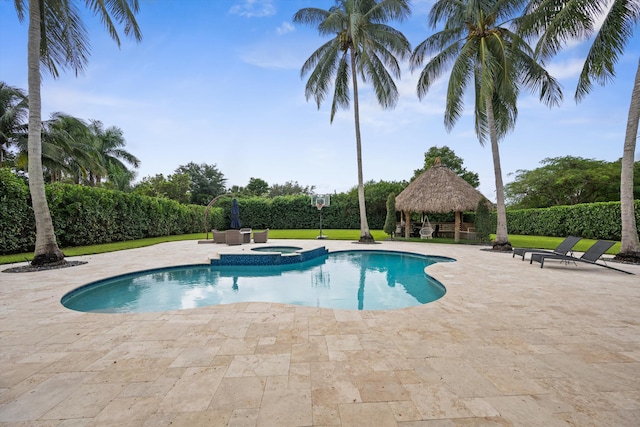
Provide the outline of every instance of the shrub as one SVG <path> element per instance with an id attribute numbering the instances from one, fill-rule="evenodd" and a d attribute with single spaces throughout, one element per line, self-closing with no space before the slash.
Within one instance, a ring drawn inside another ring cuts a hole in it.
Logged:
<path id="1" fill-rule="evenodd" d="M 478 204 L 475 215 L 475 219 L 474 224 L 477 236 L 481 242 L 488 242 L 490 239 L 490 235 L 492 231 L 492 227 L 491 214 L 489 210 L 488 203 L 487 199 L 481 199 Z"/>
<path id="2" fill-rule="evenodd" d="M 385 233 L 393 237 L 393 235 L 395 232 L 397 220 L 396 219 L 395 199 L 395 195 L 393 192 L 388 195 L 386 206 L 387 210 L 387 214 L 383 230 Z"/>

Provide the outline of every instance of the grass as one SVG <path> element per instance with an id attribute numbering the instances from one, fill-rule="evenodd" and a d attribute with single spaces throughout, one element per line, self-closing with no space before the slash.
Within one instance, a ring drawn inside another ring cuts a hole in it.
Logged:
<path id="1" fill-rule="evenodd" d="M 104 244 L 63 248 L 66 257 L 103 253 L 149 246 L 166 242 L 188 240 L 205 240 L 205 232 L 185 235 L 159 237 Z M 565 238 L 559 237 L 508 235 L 513 247 L 555 249 Z M 301 239 L 306 240 L 315 239 L 319 234 L 319 230 L 269 230 L 269 239 Z M 332 229 L 323 231 L 323 235 L 332 240 L 359 240 L 360 230 L 343 230 Z M 8 255 L 0 255 L 0 265 L 13 263 L 28 262 L 33 258 L 33 252 Z M 407 239 L 399 238 L 398 241 L 410 241 L 426 243 L 446 243 L 450 244 L 454 243 L 453 239 L 438 238 L 429 240 L 425 240 L 418 238 L 411 238 Z M 585 252 L 596 240 L 582 239 L 575 247 L 576 251 Z M 389 236 L 381 230 L 370 230 L 376 242 L 386 240 Z M 620 242 L 618 242 L 606 253 L 617 254 L 620 250 Z M 460 244 L 476 244 L 471 241 L 461 241 Z M 490 237 L 495 238 L 495 234 Z"/>

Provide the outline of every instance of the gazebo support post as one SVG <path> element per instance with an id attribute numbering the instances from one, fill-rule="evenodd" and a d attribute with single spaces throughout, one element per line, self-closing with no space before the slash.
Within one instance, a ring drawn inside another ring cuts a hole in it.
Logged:
<path id="1" fill-rule="evenodd" d="M 458 242 L 460 240 L 460 236 L 461 222 L 462 212 L 457 211 L 459 212 L 455 212 L 454 239 L 455 242 Z"/>
<path id="2" fill-rule="evenodd" d="M 408 238 L 411 236 L 411 230 L 412 232 L 411 223 L 411 214 L 409 211 L 405 211 L 405 237 Z"/>

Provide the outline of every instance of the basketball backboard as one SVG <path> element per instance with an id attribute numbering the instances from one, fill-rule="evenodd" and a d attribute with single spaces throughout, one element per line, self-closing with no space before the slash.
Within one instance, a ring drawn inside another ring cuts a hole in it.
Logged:
<path id="1" fill-rule="evenodd" d="M 329 207 L 330 205 L 330 195 L 328 194 L 315 194 L 311 196 L 311 205 L 320 209 L 323 207 Z"/>

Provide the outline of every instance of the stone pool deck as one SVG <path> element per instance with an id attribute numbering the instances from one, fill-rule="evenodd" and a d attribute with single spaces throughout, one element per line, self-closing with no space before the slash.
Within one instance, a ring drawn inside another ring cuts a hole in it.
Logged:
<path id="1" fill-rule="evenodd" d="M 437 263 L 426 270 L 447 287 L 447 294 L 438 301 L 418 307 L 386 311 L 349 311 L 266 303 L 243 303 L 160 313 L 130 314 L 93 314 L 70 311 L 59 304 L 62 295 L 84 283 L 127 272 L 173 265 L 203 263 L 217 253 L 246 252 L 257 244 L 237 246 L 198 244 L 194 241 L 168 243 L 140 249 L 74 258 L 88 261 L 87 265 L 35 273 L 0 273 L 0 423 L 14 426 L 404 426 L 636 426 L 640 424 L 640 266 L 614 264 L 637 274 L 627 275 L 600 267 L 546 263 L 544 269 L 504 254 L 484 251 L 478 246 L 391 242 L 368 246 L 341 241 L 304 241 L 272 240 L 266 245 L 326 246 L 328 250 L 353 249 L 401 250 L 457 258 L 457 263 Z"/>

